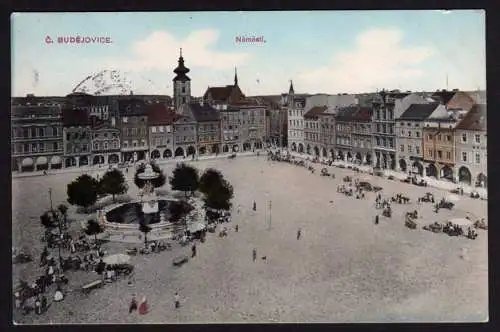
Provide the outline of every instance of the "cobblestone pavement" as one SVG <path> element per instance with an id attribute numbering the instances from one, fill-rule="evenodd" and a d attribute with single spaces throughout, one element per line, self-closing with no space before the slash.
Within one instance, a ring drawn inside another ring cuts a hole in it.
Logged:
<path id="1" fill-rule="evenodd" d="M 335 189 L 345 175 L 358 176 L 384 188 L 382 195 L 406 194 L 414 201 L 428 191 L 433 192 L 438 199 L 446 195 L 446 191 L 435 188 L 423 188 L 362 174 L 356 175 L 348 169 L 329 168 L 336 178 L 323 177 L 293 165 L 269 162 L 265 157 L 205 160 L 194 163 L 198 168 L 217 167 L 233 185 L 235 191 L 233 221 L 227 239 L 209 234 L 206 243 L 198 245 L 198 256 L 179 268 L 172 267 L 172 259 L 182 253 L 189 253 L 190 248 L 176 246 L 172 251 L 146 256 L 132 257 L 135 268 L 133 286 L 122 280 L 94 291 L 88 296 L 81 295 L 77 288 L 97 276 L 71 272 L 68 297 L 61 303 L 54 303 L 45 315 L 13 315 L 17 323 L 116 323 L 307 322 L 486 321 L 488 316 L 487 232 L 481 230 L 476 241 L 428 232 L 421 229 L 423 224 L 469 215 L 473 218 L 487 217 L 487 201 L 462 198 L 452 211 L 442 210 L 437 214 L 433 213 L 431 204 L 394 205 L 392 219 L 381 217 L 379 225 L 374 225 L 374 194 L 368 194 L 366 200 L 358 200 L 338 194 Z M 77 176 L 69 173 L 50 176 L 13 179 L 13 246 L 24 246 L 38 259 L 41 248 L 39 238 L 42 232 L 39 216 L 44 207 L 49 205 L 48 187 L 52 187 L 54 205 L 65 201 L 66 185 Z M 147 296 L 151 311 L 146 315 L 128 314 L 128 303 L 132 295 Z M 35 263 L 14 266 L 14 280 L 21 277 L 31 280 L 40 270 Z M 403 213 L 416 208 L 420 211 L 419 228 L 412 230 L 404 227 Z M 181 296 L 181 309 L 173 309 L 173 295 L 177 290 Z M 108 252 L 123 252 L 123 244 L 106 244 Z M 161 167 L 170 175 L 174 165 L 168 164 Z M 257 261 L 252 261 L 252 248 L 257 248 Z M 133 197 L 137 191 L 131 182 L 129 195 Z M 296 240 L 297 228 L 302 228 L 302 239 Z M 257 212 L 251 209 L 254 199 L 257 205 Z M 464 249 L 468 259 L 459 258 Z M 241 214 L 236 213 L 237 205 L 241 205 Z M 232 230 L 238 223 L 239 233 Z M 272 201 L 270 214 L 268 200 Z M 315 165 L 317 171 L 324 166 Z"/>

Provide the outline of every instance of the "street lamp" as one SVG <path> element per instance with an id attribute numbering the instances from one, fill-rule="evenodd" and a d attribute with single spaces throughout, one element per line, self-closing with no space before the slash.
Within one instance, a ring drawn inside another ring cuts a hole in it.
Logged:
<path id="1" fill-rule="evenodd" d="M 53 210 L 52 195 L 52 188 L 49 188 L 48 190 L 50 203 L 50 207 L 51 211 Z"/>

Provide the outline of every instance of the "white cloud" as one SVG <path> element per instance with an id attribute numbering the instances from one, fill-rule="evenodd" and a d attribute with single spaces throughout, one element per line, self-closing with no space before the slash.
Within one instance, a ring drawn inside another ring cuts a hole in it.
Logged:
<path id="1" fill-rule="evenodd" d="M 118 69 L 126 69 L 138 71 L 143 70 L 159 70 L 171 72 L 176 64 L 179 56 L 179 49 L 182 48 L 184 55 L 189 55 L 186 59 L 186 66 L 189 61 L 189 67 L 198 67 L 222 70 L 243 64 L 248 60 L 250 54 L 243 52 L 233 52 L 215 51 L 212 48 L 217 41 L 220 33 L 215 30 L 197 30 L 189 34 L 185 40 L 178 40 L 175 36 L 165 31 L 157 31 L 152 33 L 145 39 L 136 43 L 133 47 L 133 55 L 132 59 L 121 59 L 111 60 L 111 64 Z"/>
<path id="2" fill-rule="evenodd" d="M 298 80 L 307 91 L 342 92 L 359 92 L 372 91 L 378 88 L 398 88 L 394 85 L 408 86 L 411 81 L 420 77 L 425 73 L 417 66 L 433 55 L 433 49 L 426 47 L 407 47 L 402 44 L 403 36 L 402 32 L 396 29 L 372 29 L 363 33 L 357 38 L 355 47 L 351 50 L 338 53 L 334 55 L 331 65 L 309 69 L 301 73 Z"/>

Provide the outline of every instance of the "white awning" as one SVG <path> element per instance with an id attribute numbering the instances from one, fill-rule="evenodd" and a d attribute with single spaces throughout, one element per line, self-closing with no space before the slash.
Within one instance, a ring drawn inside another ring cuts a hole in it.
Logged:
<path id="1" fill-rule="evenodd" d="M 26 158 L 22 160 L 22 166 L 26 167 L 31 166 L 33 166 L 34 162 L 32 158 Z"/>
<path id="2" fill-rule="evenodd" d="M 47 158 L 43 156 L 39 157 L 37 159 L 37 164 L 41 165 L 42 164 L 47 164 L 48 162 Z"/>
<path id="3" fill-rule="evenodd" d="M 53 164 L 61 164 L 62 162 L 62 161 L 61 157 L 57 156 L 53 156 L 51 159 L 50 163 Z"/>

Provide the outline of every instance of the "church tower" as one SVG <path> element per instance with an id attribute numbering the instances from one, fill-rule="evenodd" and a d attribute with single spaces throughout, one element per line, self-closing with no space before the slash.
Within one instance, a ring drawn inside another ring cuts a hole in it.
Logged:
<path id="1" fill-rule="evenodd" d="M 191 70 L 185 66 L 182 54 L 182 47 L 180 50 L 180 55 L 177 68 L 175 68 L 174 72 L 176 75 L 173 80 L 173 103 L 176 110 L 177 111 L 181 105 L 185 104 L 190 103 L 191 95 L 191 87 L 190 83 L 191 79 L 186 74 Z"/>
<path id="2" fill-rule="evenodd" d="M 235 66 L 235 72 L 234 81 L 234 85 L 235 87 L 238 86 L 238 80 L 237 73 L 237 69 Z"/>
<path id="3" fill-rule="evenodd" d="M 293 81 L 291 79 L 290 81 L 290 85 L 288 94 L 287 99 L 288 97 L 287 103 L 289 108 L 293 108 L 294 107 L 293 103 L 294 95 Z"/>

